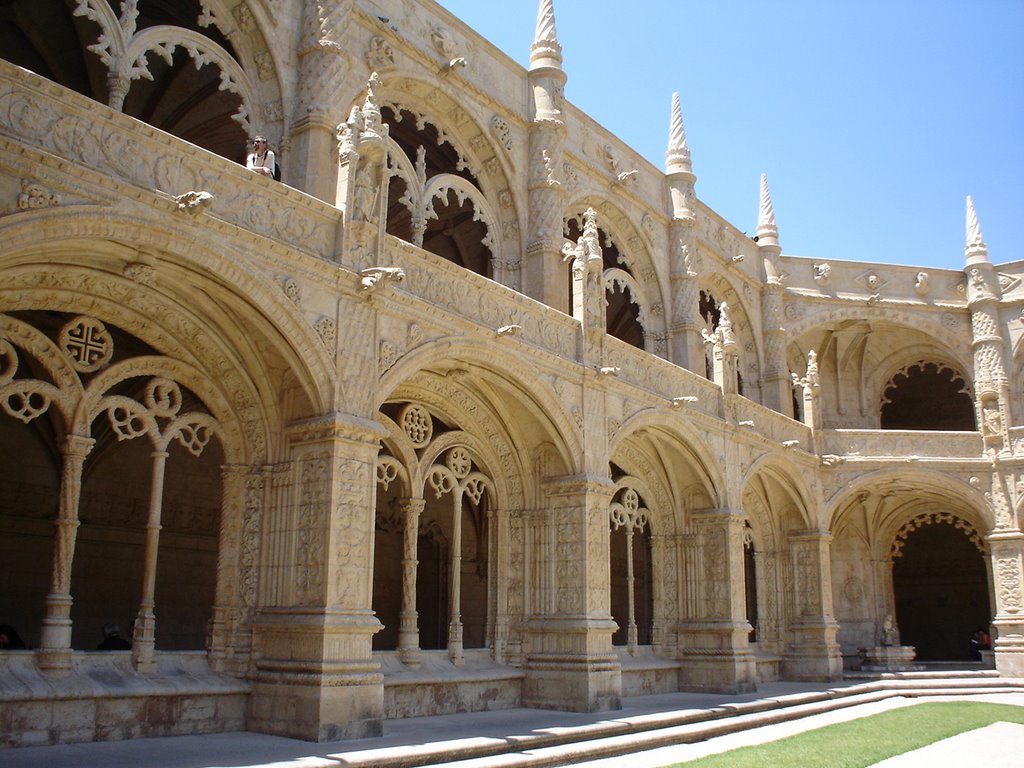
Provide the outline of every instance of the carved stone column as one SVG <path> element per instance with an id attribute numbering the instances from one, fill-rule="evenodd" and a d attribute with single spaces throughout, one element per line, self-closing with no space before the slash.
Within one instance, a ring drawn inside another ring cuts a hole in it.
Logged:
<path id="1" fill-rule="evenodd" d="M 533 117 L 529 129 L 528 230 L 523 288 L 526 294 L 547 305 L 567 312 L 567 278 L 560 251 L 563 240 L 562 228 L 565 204 L 565 195 L 561 179 L 566 130 L 562 108 L 564 86 L 567 78 L 562 66 L 561 47 L 557 40 L 554 12 L 550 0 L 541 0 L 534 42 L 531 48 L 529 79 L 532 97 Z"/>
<path id="2" fill-rule="evenodd" d="M 418 560 L 417 556 L 419 520 L 426 503 L 424 499 L 403 499 L 400 503 L 400 512 L 403 522 L 402 590 L 399 635 L 398 642 L 399 658 L 407 665 L 417 669 L 420 665 L 420 654 L 418 624 L 418 613 L 416 601 L 417 575 Z"/>
<path id="3" fill-rule="evenodd" d="M 368 83 L 363 107 L 354 107 L 348 121 L 339 125 L 337 131 L 337 147 L 338 169 L 336 195 L 336 205 L 343 210 L 342 242 L 338 259 L 352 269 L 365 269 L 380 263 L 379 255 L 386 225 L 389 180 L 386 145 L 389 129 L 382 121 L 381 113 L 374 91 L 381 83 L 375 73 Z"/>
<path id="4" fill-rule="evenodd" d="M 686 138 L 679 96 L 673 93 L 668 149 L 666 155 L 666 179 L 672 207 L 672 220 L 669 233 L 670 259 L 671 314 L 669 320 L 670 348 L 670 361 L 702 375 L 704 371 L 704 356 L 700 333 L 702 325 L 699 321 L 699 292 L 697 263 L 695 175 L 692 168 L 691 155 Z"/>
<path id="5" fill-rule="evenodd" d="M 724 395 L 738 394 L 738 345 L 734 334 L 727 303 L 723 302 L 720 307 L 720 318 L 718 327 L 713 332 L 701 331 L 705 344 L 711 347 L 713 364 L 713 381 L 721 387 Z"/>
<path id="6" fill-rule="evenodd" d="M 156 672 L 155 649 L 155 616 L 154 612 L 156 575 L 162 512 L 162 500 L 166 461 L 168 454 L 166 450 L 155 450 L 152 455 L 153 462 L 152 467 L 149 510 L 147 521 L 142 594 L 133 632 L 132 651 L 132 660 L 137 671 L 151 674 Z"/>
<path id="7" fill-rule="evenodd" d="M 781 413 L 789 415 L 792 410 L 792 400 L 790 396 L 790 383 L 786 359 L 786 331 L 783 325 L 783 276 L 779 262 L 781 252 L 774 212 L 766 177 L 761 175 L 759 217 L 756 238 L 762 261 L 764 285 L 761 292 L 763 333 L 765 341 L 765 362 L 762 383 L 762 390 L 765 405 Z"/>
<path id="8" fill-rule="evenodd" d="M 567 243 L 564 247 L 566 258 L 572 257 L 572 312 L 574 317 L 581 322 L 583 334 L 582 362 L 592 368 L 601 367 L 603 358 L 603 344 L 607 331 L 607 308 L 606 293 L 603 282 L 603 260 L 595 212 L 589 207 L 584 216 L 584 230 L 573 249 Z"/>
<path id="9" fill-rule="evenodd" d="M 242 614 L 243 593 L 252 587 L 255 577 L 255 541 L 243 542 L 243 536 L 259 531 L 265 481 L 261 474 L 250 475 L 248 467 L 227 465 L 222 468 L 222 482 L 219 542 L 214 606 L 212 612 L 209 655 L 211 666 L 218 670 L 239 671 L 236 665 L 242 650 L 237 646 Z"/>
<path id="10" fill-rule="evenodd" d="M 457 489 L 451 493 L 452 505 L 452 534 L 449 551 L 449 621 L 447 639 L 447 650 L 449 659 L 453 665 L 460 666 L 464 664 L 463 641 L 463 625 L 461 619 L 462 536 L 462 496 L 461 489 Z"/>
<path id="11" fill-rule="evenodd" d="M 296 106 L 290 131 L 289 178 L 294 185 L 311 195 L 327 202 L 333 202 L 335 187 L 335 128 L 344 116 L 345 104 L 343 83 L 350 65 L 342 42 L 350 13 L 351 1 L 303 0 L 303 35 L 298 51 L 299 74 Z"/>
<path id="12" fill-rule="evenodd" d="M 701 553 L 699 559 L 703 567 L 699 572 L 688 564 L 687 570 L 689 579 L 697 579 L 699 584 L 688 584 L 688 589 L 701 596 L 695 605 L 696 613 L 689 615 L 680 622 L 681 656 L 680 684 L 683 689 L 731 692 L 749 692 L 756 688 L 756 664 L 748 639 L 751 628 L 745 617 L 744 581 L 745 575 L 743 540 L 744 518 L 733 509 L 714 509 L 693 513 L 693 519 L 700 534 Z"/>
<path id="13" fill-rule="evenodd" d="M 268 537 L 268 571 L 279 574 L 272 604 L 264 607 L 255 627 L 255 688 L 249 722 L 254 730 L 308 740 L 323 741 L 381 735 L 383 715 L 383 678 L 371 652 L 371 636 L 382 627 L 371 609 L 374 522 L 376 498 L 376 462 L 382 430 L 376 423 L 343 414 L 334 413 L 292 425 L 287 434 L 290 446 L 292 485 L 280 500 L 287 505 L 274 534 Z"/>
<path id="14" fill-rule="evenodd" d="M 61 445 L 62 469 L 58 515 L 55 524 L 55 537 L 50 589 L 45 599 L 45 616 L 42 623 L 40 646 L 36 653 L 36 662 L 39 668 L 57 674 L 71 672 L 71 625 L 70 613 L 72 602 L 70 591 L 71 574 L 79 520 L 78 516 L 83 464 L 96 441 L 92 438 L 72 434 L 67 436 Z"/>
<path id="15" fill-rule="evenodd" d="M 621 670 L 611 642 L 615 626 L 610 614 L 609 532 L 608 511 L 613 489 L 610 481 L 580 476 L 553 483 L 547 487 L 551 507 L 548 511 L 554 537 L 553 545 L 545 548 L 537 568 L 552 567 L 554 583 L 550 603 L 541 600 L 527 626 L 530 650 L 525 662 L 526 679 L 523 684 L 523 703 L 528 706 L 575 711 L 596 711 L 619 708 L 621 704 Z"/>
<path id="16" fill-rule="evenodd" d="M 783 653 L 783 666 L 786 679 L 823 680 L 836 680 L 842 678 L 842 656 L 837 642 L 838 624 L 834 619 L 831 583 L 831 567 L 829 553 L 831 537 L 828 533 L 817 531 L 806 531 L 791 535 L 789 541 L 794 590 L 789 631 L 793 639 Z"/>
<path id="17" fill-rule="evenodd" d="M 996 630 L 994 644 L 996 667 L 1000 674 L 1017 677 L 1024 677 L 1024 536 L 1014 515 L 1008 484 L 1014 478 L 1013 469 L 1008 463 L 997 459 L 994 463 L 994 475 L 990 501 L 997 527 L 987 536 L 991 555 L 991 573 L 994 587 L 995 613 L 993 624 Z"/>

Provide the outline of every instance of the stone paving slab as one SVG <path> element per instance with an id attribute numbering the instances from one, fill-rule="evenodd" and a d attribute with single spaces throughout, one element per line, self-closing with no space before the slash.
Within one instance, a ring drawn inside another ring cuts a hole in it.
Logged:
<path id="1" fill-rule="evenodd" d="M 478 756 L 457 763 L 462 768 L 497 768 L 501 766 L 560 765 L 597 756 L 587 750 L 594 742 L 557 743 L 567 735 L 587 733 L 598 740 L 609 739 L 612 749 L 631 753 L 586 765 L 617 766 L 657 766 L 754 743 L 761 743 L 812 728 L 920 701 L 904 696 L 886 698 L 870 693 L 844 701 L 842 709 L 823 707 L 820 698 L 844 684 L 775 683 L 763 685 L 758 692 L 739 696 L 676 693 L 625 700 L 623 709 L 612 713 L 570 713 L 525 709 L 417 718 L 386 722 L 384 738 L 320 744 L 245 732 L 0 750 L 0 768 L 225 768 L 318 768 L 350 766 L 420 764 L 444 765 L 459 757 Z M 640 722 L 657 728 L 668 715 L 681 716 L 748 705 L 749 713 L 735 716 L 749 719 L 742 732 L 720 735 L 731 726 L 723 719 L 672 726 L 675 735 L 660 727 L 655 738 L 694 738 L 699 743 L 677 744 L 646 751 L 630 728 Z M 794 721 L 777 723 L 778 714 L 763 708 L 764 702 L 787 697 L 801 699 L 811 713 Z M 977 692 L 970 700 L 990 700 L 1024 705 L 1024 693 Z M 503 750 L 503 754 L 481 755 L 481 751 Z"/>

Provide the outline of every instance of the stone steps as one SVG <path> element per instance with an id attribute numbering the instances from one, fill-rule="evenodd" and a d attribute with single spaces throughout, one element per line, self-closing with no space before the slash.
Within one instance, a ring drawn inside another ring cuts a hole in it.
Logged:
<path id="1" fill-rule="evenodd" d="M 628 717 L 600 720 L 578 726 L 528 731 L 504 737 L 480 736 L 343 753 L 343 764 L 354 768 L 413 768 L 419 766 L 454 765 L 460 768 L 515 768 L 564 765 L 585 760 L 601 759 L 674 744 L 697 742 L 724 735 L 895 697 L 919 698 L 1024 692 L 1024 679 L 1003 678 L 981 671 L 956 673 L 918 672 L 893 674 L 844 687 L 774 697 L 698 710 L 666 711 Z M 516 733 L 513 725 L 508 732 Z"/>

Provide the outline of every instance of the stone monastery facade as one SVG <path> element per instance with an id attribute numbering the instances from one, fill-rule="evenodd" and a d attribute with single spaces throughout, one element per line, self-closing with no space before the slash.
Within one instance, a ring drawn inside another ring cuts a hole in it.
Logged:
<path id="1" fill-rule="evenodd" d="M 1024 676 L 1024 387 L 1024 267 L 991 261 L 969 198 L 963 271 L 787 257 L 764 177 L 754 238 L 701 203 L 678 95 L 664 114 L 666 166 L 657 169 L 562 98 L 572 61 L 563 61 L 551 0 L 542 0 L 525 71 L 431 0 L 40 0 L 6 5 L 0 23 L 0 413 L 0 619 L 27 647 L 0 651 L 0 729 L 8 746 L 244 728 L 317 741 L 380 734 L 391 717 L 522 706 L 584 711 L 615 709 L 623 696 L 682 690 L 748 691 L 769 680 L 833 680 L 864 663 L 874 647 L 913 646 L 918 661 L 970 662 L 969 637 L 980 626 L 992 633 L 998 673 Z M 283 172 L 279 183 L 245 169 L 245 145 L 257 132 L 268 137 Z M 131 642 L 131 651 L 94 651 L 111 622 Z"/>

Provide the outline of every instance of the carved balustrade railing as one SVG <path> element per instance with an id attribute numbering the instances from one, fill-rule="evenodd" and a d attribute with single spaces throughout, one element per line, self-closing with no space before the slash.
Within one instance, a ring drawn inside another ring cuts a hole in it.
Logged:
<path id="1" fill-rule="evenodd" d="M 851 458 L 890 459 L 904 462 L 908 457 L 948 459 L 966 459 L 979 458 L 983 455 L 981 434 L 976 432 L 869 430 L 843 430 L 823 430 L 822 454 Z"/>
<path id="2" fill-rule="evenodd" d="M 471 272 L 455 264 L 406 242 L 389 236 L 385 246 L 385 263 L 402 269 L 406 276 L 397 287 L 397 291 L 410 294 L 436 309 L 441 319 L 450 316 L 461 318 L 476 326 L 482 326 L 492 338 L 509 336 L 533 348 L 544 351 L 564 360 L 576 360 L 579 325 L 573 318 L 493 281 Z"/>
<path id="3" fill-rule="evenodd" d="M 738 395 L 729 395 L 728 406 L 737 424 L 752 430 L 775 442 L 788 446 L 798 447 L 809 451 L 813 450 L 810 428 L 801 422 L 792 419 L 769 408 Z"/>
<path id="4" fill-rule="evenodd" d="M 719 387 L 701 375 L 685 369 L 619 339 L 607 335 L 604 340 L 606 366 L 613 369 L 616 378 L 669 401 L 675 401 L 676 407 L 684 407 L 718 418 L 721 413 L 722 392 Z"/>
<path id="5" fill-rule="evenodd" d="M 40 156 L 28 158 L 30 168 L 46 167 L 47 178 L 67 175 L 69 188 L 86 190 L 89 175 L 81 169 L 95 171 L 97 189 L 112 181 L 119 184 L 119 193 L 153 205 L 152 191 L 165 194 L 169 213 L 180 207 L 189 212 L 203 211 L 207 215 L 287 245 L 290 250 L 304 251 L 325 259 L 334 259 L 337 227 L 341 217 L 340 210 L 291 187 L 256 176 L 237 163 L 211 153 L 9 63 L 0 60 L 0 152 L 24 156 L 24 146 L 38 150 Z M 213 199 L 193 196 L 178 203 L 173 198 L 191 193 L 209 193 Z M 61 163 L 68 161 L 79 167 L 69 172 Z"/>

